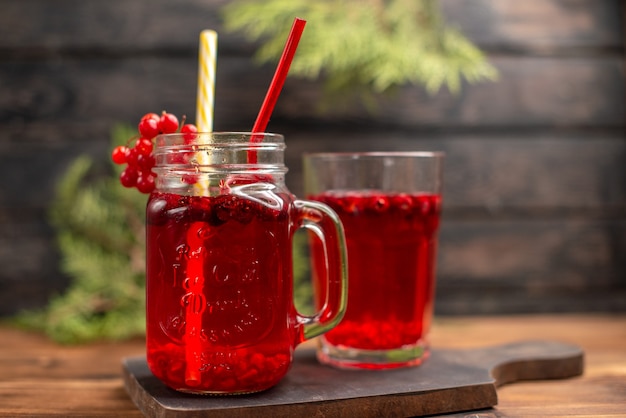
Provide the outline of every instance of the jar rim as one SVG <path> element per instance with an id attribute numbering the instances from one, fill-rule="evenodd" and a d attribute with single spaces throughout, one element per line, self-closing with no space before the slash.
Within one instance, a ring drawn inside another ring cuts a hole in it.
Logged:
<path id="1" fill-rule="evenodd" d="M 443 159 L 445 156 L 445 152 L 441 151 L 358 151 L 354 152 L 346 151 L 341 152 L 305 152 L 303 155 L 304 158 L 317 159 L 342 160 L 374 159 L 383 157 L 402 158 L 428 158 Z"/>
<path id="2" fill-rule="evenodd" d="M 277 144 L 277 145 L 284 144 L 284 135 L 275 133 L 263 132 L 258 133 L 239 131 L 218 131 L 214 132 L 180 133 L 161 134 L 156 136 L 156 146 L 198 145 L 209 144 L 214 145 L 218 144 L 223 145 L 231 145 L 255 147 L 260 145 Z"/>

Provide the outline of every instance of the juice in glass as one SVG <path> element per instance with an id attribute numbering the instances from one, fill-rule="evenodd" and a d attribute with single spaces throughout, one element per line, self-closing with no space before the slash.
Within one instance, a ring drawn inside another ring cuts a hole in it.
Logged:
<path id="1" fill-rule="evenodd" d="M 437 243 L 442 201 L 438 183 L 430 184 L 432 179 L 437 179 L 438 167 L 421 161 L 431 155 L 394 153 L 388 154 L 327 154 L 310 154 L 305 159 L 305 175 L 309 199 L 325 203 L 338 214 L 344 227 L 348 251 L 348 268 L 349 278 L 348 307 L 341 323 L 322 337 L 318 356 L 322 362 L 346 368 L 386 369 L 420 364 L 428 355 L 427 335 L 430 328 L 434 307 Z M 321 243 L 312 234 L 311 257 L 316 294 L 325 294 L 324 281 L 315 279 L 325 271 Z M 415 165 L 427 165 L 428 168 L 415 169 Z M 424 176 L 423 170 L 435 172 Z"/>
<path id="2" fill-rule="evenodd" d="M 147 206 L 146 227 L 147 278 L 146 282 L 147 362 L 152 373 L 166 385 L 178 391 L 202 394 L 241 394 L 265 390 L 278 383 L 289 369 L 294 349 L 299 343 L 327 331 L 337 324 L 344 312 L 347 289 L 343 230 L 336 214 L 324 204 L 297 199 L 284 185 L 283 137 L 275 134 L 254 134 L 255 142 L 251 142 L 252 134 L 235 133 L 186 134 L 158 135 L 155 150 L 156 190 L 151 193 Z M 324 278 L 329 303 L 313 316 L 299 315 L 293 304 L 292 240 L 297 228 L 314 228 L 324 242 L 328 275 Z M 255 163 L 250 163 L 249 155 L 255 153 Z"/>
<path id="3" fill-rule="evenodd" d="M 157 377 L 178 389 L 191 385 L 198 390 L 252 392 L 262 390 L 272 385 L 287 372 L 291 361 L 292 342 L 300 337 L 275 318 L 292 316 L 292 289 L 291 252 L 280 250 L 290 245 L 290 222 L 287 212 L 292 199 L 287 195 L 274 195 L 274 207 L 234 195 L 208 196 L 184 196 L 168 193 L 152 193 L 148 204 L 147 219 L 148 273 L 147 350 L 151 368 Z"/>
<path id="4" fill-rule="evenodd" d="M 413 344 L 422 338 L 424 329 L 428 329 L 432 316 L 437 238 L 436 233 L 439 223 L 441 200 L 440 195 L 428 194 L 389 194 L 371 191 L 356 193 L 336 193 L 328 192 L 308 198 L 327 204 L 337 212 L 343 224 L 347 239 L 350 283 L 348 297 L 349 305 L 343 320 L 337 327 L 326 334 L 325 339 L 333 345 L 373 350 L 392 349 Z M 313 259 L 319 262 L 323 259 L 316 254 L 322 250 L 316 241 L 313 248 Z M 314 271 L 323 270 L 322 266 L 316 265 Z"/>

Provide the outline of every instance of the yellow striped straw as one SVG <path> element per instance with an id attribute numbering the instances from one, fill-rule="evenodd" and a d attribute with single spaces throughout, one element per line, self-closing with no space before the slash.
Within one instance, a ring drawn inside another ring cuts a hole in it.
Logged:
<path id="1" fill-rule="evenodd" d="M 213 114 L 215 86 L 216 59 L 217 57 L 217 33 L 212 30 L 203 30 L 200 35 L 199 54 L 198 81 L 196 117 L 196 125 L 199 132 L 211 132 L 213 129 Z"/>
<path id="2" fill-rule="evenodd" d="M 213 132 L 213 126 L 214 102 L 217 49 L 217 33 L 212 30 L 204 30 L 200 33 L 199 52 L 198 76 L 196 115 L 196 126 L 199 132 Z M 209 183 L 207 179 L 201 177 L 194 186 L 196 195 L 207 195 L 209 190 Z M 198 152 L 196 155 L 197 162 L 201 165 L 209 164 L 210 160 L 206 152 Z"/>
<path id="3" fill-rule="evenodd" d="M 196 126 L 199 132 L 213 132 L 213 115 L 217 45 L 217 32 L 210 30 L 203 30 L 200 35 L 196 117 Z M 196 385 L 201 383 L 201 363 L 197 348 L 201 346 L 200 335 L 202 324 L 202 315 L 193 310 L 190 303 L 187 307 L 185 315 L 185 335 L 188 339 L 186 343 L 186 362 L 185 379 L 186 383 Z M 202 196 L 209 195 L 209 181 L 201 175 L 199 179 L 194 185 L 194 194 Z M 201 165 L 210 164 L 210 159 L 206 152 L 195 152 L 196 161 Z M 194 224 L 188 232 L 188 244 L 190 241 L 189 236 L 197 241 L 199 231 Z M 204 278 L 202 267 L 200 265 L 199 276 L 195 279 L 202 285 Z M 202 287 L 199 288 L 198 294 L 202 294 Z M 202 244 L 195 242 L 196 247 Z M 202 221 L 196 224 L 203 225 Z M 192 265 L 190 260 L 188 267 Z"/>

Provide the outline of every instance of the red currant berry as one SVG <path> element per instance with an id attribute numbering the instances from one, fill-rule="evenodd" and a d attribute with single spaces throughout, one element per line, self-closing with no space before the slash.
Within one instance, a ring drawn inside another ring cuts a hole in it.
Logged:
<path id="1" fill-rule="evenodd" d="M 382 212 L 386 211 L 389 207 L 390 203 L 388 198 L 386 196 L 381 195 L 377 196 L 374 196 L 370 198 L 370 203 L 369 201 L 370 209 L 372 209 L 376 212 Z"/>
<path id="2" fill-rule="evenodd" d="M 144 121 L 146 119 L 154 119 L 158 121 L 160 118 L 160 116 L 156 113 L 150 112 L 152 113 L 148 113 L 143 116 L 142 117 L 140 121 Z"/>
<path id="3" fill-rule="evenodd" d="M 137 178 L 136 185 L 137 189 L 142 193 L 151 193 L 155 188 L 155 180 L 154 176 L 150 173 L 143 173 Z"/>
<path id="4" fill-rule="evenodd" d="M 138 150 L 135 148 L 128 148 L 126 154 L 126 162 L 129 166 L 133 166 L 133 167 L 137 165 Z"/>
<path id="5" fill-rule="evenodd" d="M 136 149 L 139 155 L 143 155 L 146 156 L 151 154 L 153 149 L 153 144 L 151 140 L 145 138 L 141 138 L 136 141 L 135 145 L 135 149 Z"/>
<path id="6" fill-rule="evenodd" d="M 406 212 L 412 209 L 413 205 L 413 201 L 410 195 L 403 193 L 398 194 L 392 197 L 392 203 L 393 207 L 402 212 Z"/>
<path id="7" fill-rule="evenodd" d="M 139 154 L 137 157 L 137 167 L 142 171 L 150 172 L 151 170 L 155 165 L 156 164 L 154 156 L 150 154 Z"/>
<path id="8" fill-rule="evenodd" d="M 193 140 L 196 136 L 197 135 L 195 135 L 198 131 L 197 127 L 193 124 L 184 124 L 181 128 L 180 132 L 185 135 L 184 136 L 185 141 L 189 142 Z"/>
<path id="9" fill-rule="evenodd" d="M 129 166 L 124 169 L 120 175 L 120 181 L 123 186 L 128 188 L 133 187 L 137 184 L 138 175 L 138 171 L 133 167 Z"/>
<path id="10" fill-rule="evenodd" d="M 111 155 L 112 159 L 115 164 L 122 164 L 126 163 L 126 155 L 129 149 L 125 146 L 121 145 L 114 148 Z"/>
<path id="11" fill-rule="evenodd" d="M 420 199 L 421 201 L 421 207 L 420 207 L 422 215 L 429 215 L 433 208 L 432 202 L 428 199 Z"/>
<path id="12" fill-rule="evenodd" d="M 186 124 L 181 127 L 181 133 L 197 133 L 198 131 L 197 127 L 193 124 Z"/>
<path id="13" fill-rule="evenodd" d="M 159 130 L 159 120 L 152 118 L 146 118 L 141 120 L 138 126 L 138 130 L 142 137 L 149 139 L 153 138 L 160 133 Z"/>
<path id="14" fill-rule="evenodd" d="M 174 133 L 178 130 L 179 124 L 177 117 L 171 113 L 167 113 L 164 111 L 161 116 L 159 120 L 158 126 L 160 132 L 165 134 Z"/>
<path id="15" fill-rule="evenodd" d="M 196 183 L 198 180 L 198 176 L 194 174 L 184 174 L 181 178 L 181 180 L 183 183 L 191 185 Z"/>

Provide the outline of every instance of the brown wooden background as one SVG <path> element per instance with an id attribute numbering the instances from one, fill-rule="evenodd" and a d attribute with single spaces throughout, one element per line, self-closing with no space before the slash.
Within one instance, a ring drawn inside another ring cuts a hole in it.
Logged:
<path id="1" fill-rule="evenodd" d="M 319 114 L 320 83 L 289 78 L 268 130 L 287 134 L 290 190 L 301 195 L 301 153 L 309 150 L 444 150 L 447 154 L 444 219 L 441 231 L 437 311 L 441 314 L 503 312 L 626 311 L 626 182 L 624 8 L 620 0 L 440 0 L 447 17 L 483 49 L 500 72 L 500 82 L 466 86 L 458 97 L 444 91 L 431 98 L 419 87 L 405 87 L 393 98 L 380 98 L 379 112 L 373 115 L 356 106 Z M 255 46 L 223 31 L 218 10 L 227 0 L 0 0 L 0 315 L 43 304 L 48 296 L 68 283 L 59 271 L 53 233 L 44 218 L 55 183 L 73 158 L 85 152 L 103 161 L 108 158 L 109 131 L 116 122 L 134 123 L 144 112 L 165 110 L 194 116 L 198 33 L 208 27 L 220 32 L 215 119 L 217 130 L 250 130 L 274 67 L 256 67 L 251 59 Z"/>

